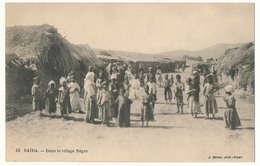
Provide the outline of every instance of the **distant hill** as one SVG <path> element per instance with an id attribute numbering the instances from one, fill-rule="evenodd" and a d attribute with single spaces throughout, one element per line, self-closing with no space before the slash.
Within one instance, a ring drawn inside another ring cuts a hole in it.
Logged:
<path id="1" fill-rule="evenodd" d="M 95 54 L 98 55 L 102 54 L 110 55 L 110 58 L 114 57 L 117 58 L 129 60 L 130 59 L 134 61 L 142 60 L 149 61 L 153 61 L 166 59 L 177 60 L 181 60 L 183 56 L 183 55 L 196 56 L 200 56 L 205 60 L 209 58 L 218 58 L 222 56 L 225 52 L 225 50 L 232 48 L 240 47 L 244 43 L 233 44 L 229 44 L 223 43 L 221 44 L 217 44 L 213 46 L 207 48 L 194 51 L 186 50 L 177 50 L 159 53 L 152 54 L 144 53 L 129 52 L 114 50 L 112 50 L 94 49 Z"/>
<path id="2" fill-rule="evenodd" d="M 205 60 L 209 58 L 218 58 L 222 56 L 225 52 L 225 50 L 232 48 L 239 47 L 244 44 L 242 43 L 234 44 L 230 44 L 222 43 L 221 44 L 217 44 L 213 46 L 206 48 L 194 51 L 186 50 L 178 50 L 166 52 L 164 52 L 156 54 L 157 56 L 170 57 L 168 58 L 175 57 L 182 57 L 183 55 L 196 56 L 201 56 Z"/>

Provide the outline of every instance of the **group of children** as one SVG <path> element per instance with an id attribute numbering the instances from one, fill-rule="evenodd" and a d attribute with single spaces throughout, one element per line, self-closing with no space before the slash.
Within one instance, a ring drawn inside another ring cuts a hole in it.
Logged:
<path id="1" fill-rule="evenodd" d="M 141 98 L 142 103 L 141 114 L 142 126 L 145 120 L 148 127 L 148 122 L 154 120 L 154 113 L 155 103 L 158 98 L 157 95 L 157 86 L 155 74 L 150 66 L 145 80 L 140 80 L 140 73 L 135 74 L 122 69 L 118 69 L 114 64 L 108 78 L 105 78 L 103 72 L 99 73 L 98 78 L 96 78 L 93 68 L 91 65 L 84 81 L 84 103 L 86 114 L 86 122 L 93 123 L 99 123 L 108 125 L 117 123 L 120 126 L 130 127 L 130 115 L 131 105 L 133 101 L 129 99 L 130 89 L 133 91 L 134 98 L 137 99 Z M 57 90 L 55 81 L 49 81 L 48 88 L 45 92 L 42 91 L 41 82 L 39 77 L 35 77 L 33 81 L 32 91 L 33 101 L 33 111 L 46 109 L 50 116 L 54 115 L 57 109 L 57 102 L 62 116 L 63 117 L 77 110 L 81 113 L 84 113 L 81 107 L 79 94 L 80 90 L 80 86 L 76 82 L 73 72 L 70 72 L 67 78 L 63 77 L 60 80 L 60 88 Z M 175 83 L 172 74 L 170 79 L 166 73 L 160 86 L 164 88 L 164 94 L 165 104 L 171 104 L 173 96 L 176 100 L 177 112 L 183 114 L 183 93 L 185 90 L 185 85 L 181 80 L 181 76 L 177 73 Z M 188 111 L 195 117 L 200 113 L 201 113 L 199 100 L 200 86 L 200 77 L 198 72 L 194 71 L 191 78 L 187 78 L 186 83 L 187 83 L 186 94 L 188 95 L 187 102 Z M 214 95 L 214 93 L 220 88 L 214 84 L 212 76 L 208 75 L 205 79 L 205 84 L 203 87 L 203 93 L 205 97 L 205 110 L 207 117 L 207 119 L 211 113 L 213 120 L 218 111 L 217 104 Z M 233 129 L 237 126 L 241 125 L 235 106 L 235 99 L 230 89 L 226 89 L 227 97 L 223 98 L 227 105 L 228 109 L 225 113 L 225 118 L 226 126 Z M 143 88 L 143 93 L 139 93 L 140 88 Z"/>

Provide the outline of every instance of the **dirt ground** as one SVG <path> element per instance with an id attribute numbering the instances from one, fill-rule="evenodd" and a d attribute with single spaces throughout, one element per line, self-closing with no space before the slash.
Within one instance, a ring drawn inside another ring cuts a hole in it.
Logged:
<path id="1" fill-rule="evenodd" d="M 226 129 L 223 118 L 225 104 L 222 99 L 224 94 L 222 90 L 216 98 L 219 107 L 220 107 L 215 120 L 205 118 L 205 114 L 200 114 L 197 119 L 193 118 L 186 110 L 187 105 L 184 105 L 184 114 L 176 114 L 177 109 L 174 100 L 172 105 L 165 105 L 163 98 L 163 88 L 158 88 L 158 100 L 155 106 L 155 121 L 151 122 L 149 127 L 141 127 L 140 114 L 140 100 L 134 100 L 131 109 L 131 127 L 127 128 L 113 127 L 97 124 L 91 124 L 85 123 L 85 114 L 73 113 L 65 120 L 60 118 L 59 111 L 55 117 L 51 118 L 47 116 L 40 116 L 38 112 L 33 112 L 6 123 L 6 152 L 8 161 L 157 161 L 199 161 L 214 162 L 218 161 L 225 162 L 233 161 L 237 162 L 246 161 L 254 161 L 254 101 L 249 100 L 245 97 L 236 96 L 237 102 L 237 110 L 241 120 L 242 126 L 235 130 Z M 189 67 L 184 73 L 180 73 L 184 82 L 190 71 Z M 201 103 L 203 103 L 203 97 L 201 97 Z M 186 95 L 183 100 L 186 102 Z M 35 152 L 25 152 L 30 150 Z M 205 109 L 202 105 L 201 110 Z M 174 77 L 177 73 L 173 73 Z"/>

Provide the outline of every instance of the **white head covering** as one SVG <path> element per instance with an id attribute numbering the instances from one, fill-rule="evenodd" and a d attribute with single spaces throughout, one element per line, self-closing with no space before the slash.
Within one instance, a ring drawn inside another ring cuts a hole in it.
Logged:
<path id="1" fill-rule="evenodd" d="M 52 80 L 48 83 L 48 86 L 51 86 L 51 84 L 54 84 L 54 87 L 56 87 L 56 83 Z"/>
<path id="2" fill-rule="evenodd" d="M 66 78 L 65 77 L 61 77 L 60 80 L 60 85 L 64 84 L 63 83 L 63 82 L 67 82 Z"/>
<path id="3" fill-rule="evenodd" d="M 225 91 L 228 92 L 233 92 L 233 86 L 232 85 L 228 85 L 226 86 L 225 87 Z"/>

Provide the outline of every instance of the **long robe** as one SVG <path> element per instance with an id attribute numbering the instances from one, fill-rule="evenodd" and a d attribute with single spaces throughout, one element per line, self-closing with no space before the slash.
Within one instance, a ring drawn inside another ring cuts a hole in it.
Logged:
<path id="1" fill-rule="evenodd" d="M 69 114 L 73 111 L 71 111 L 70 101 L 69 92 L 69 88 L 67 87 L 63 87 L 63 85 L 60 89 L 59 87 L 59 94 L 58 99 L 60 106 L 61 115 L 63 116 L 65 114 Z"/>
<path id="2" fill-rule="evenodd" d="M 229 95 L 231 96 L 227 96 L 224 98 L 224 102 L 225 101 L 227 106 L 227 110 L 225 111 L 224 116 L 226 124 L 227 127 L 231 127 L 231 129 L 235 129 L 235 127 L 240 126 L 241 126 L 240 118 L 239 118 L 235 105 L 236 100 L 235 99 L 233 95 Z"/>
<path id="3" fill-rule="evenodd" d="M 111 94 L 108 90 L 102 89 L 98 95 L 97 99 L 97 103 L 99 108 L 98 109 L 98 119 L 100 120 L 104 123 L 109 122 L 107 121 L 111 120 L 112 116 L 111 109 L 111 104 L 112 98 Z"/>
<path id="4" fill-rule="evenodd" d="M 44 97 L 41 86 L 39 85 L 34 84 L 32 87 L 31 91 L 33 99 L 32 103 L 33 109 L 33 111 L 37 111 L 38 110 L 42 111 L 45 107 Z"/>
<path id="5" fill-rule="evenodd" d="M 189 87 L 188 85 L 187 91 L 186 93 L 188 94 L 187 105 L 188 112 L 190 112 L 192 114 L 197 113 L 201 113 L 200 105 L 198 101 L 196 99 L 195 101 L 194 94 L 196 90 L 192 88 L 194 87 L 191 84 Z M 191 91 L 192 90 L 194 91 Z"/>
<path id="6" fill-rule="evenodd" d="M 129 127 L 130 125 L 130 108 L 132 101 L 126 97 L 122 95 L 119 95 L 117 99 L 116 98 L 116 102 L 118 105 L 118 119 L 117 117 L 119 125 L 120 126 L 122 126 L 124 123 L 126 127 Z"/>
<path id="7" fill-rule="evenodd" d="M 85 82 L 84 89 L 85 87 L 84 101 L 86 108 L 86 120 L 87 122 L 94 121 L 95 118 L 97 118 L 97 113 L 96 96 L 95 85 L 94 80 L 93 78 L 87 79 Z"/>
<path id="8" fill-rule="evenodd" d="M 55 88 L 48 88 L 45 93 L 46 101 L 46 109 L 48 113 L 55 113 L 57 108 L 56 105 L 56 101 L 58 94 L 58 90 Z"/>
<path id="9" fill-rule="evenodd" d="M 153 102 L 154 102 L 153 98 L 151 94 L 144 93 L 142 96 L 142 101 L 143 107 L 141 109 L 142 114 L 141 116 L 141 120 L 152 120 L 154 119 L 153 110 Z"/>
<path id="10" fill-rule="evenodd" d="M 79 95 L 80 89 L 79 85 L 75 82 L 71 82 L 71 84 L 70 82 L 68 86 L 70 89 L 70 98 L 71 110 L 73 111 L 80 110 L 81 112 L 80 97 Z"/>

